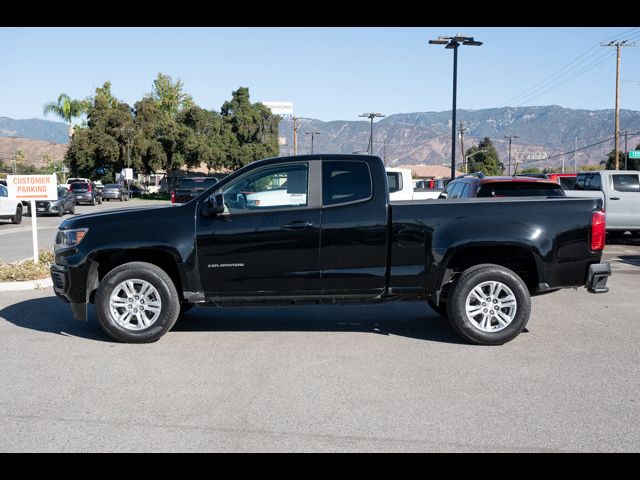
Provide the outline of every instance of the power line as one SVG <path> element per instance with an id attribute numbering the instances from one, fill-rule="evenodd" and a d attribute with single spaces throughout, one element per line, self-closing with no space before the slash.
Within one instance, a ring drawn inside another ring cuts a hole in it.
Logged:
<path id="1" fill-rule="evenodd" d="M 612 140 L 616 137 L 614 136 L 607 138 L 598 142 L 566 152 L 555 155 L 542 159 L 532 160 L 520 163 L 520 165 L 528 164 L 532 163 L 543 162 L 556 158 L 564 156 L 584 150 L 607 142 Z M 629 133 L 627 134 L 631 136 L 640 135 L 640 130 L 639 132 Z"/>
<path id="2" fill-rule="evenodd" d="M 512 102 L 534 96 L 534 92 L 545 89 L 550 90 L 548 87 L 573 71 L 583 66 L 587 63 L 591 61 L 596 57 L 602 58 L 597 52 L 599 43 L 594 45 L 579 55 L 567 64 L 520 93 L 508 99 L 501 107 L 509 106 Z M 601 41 L 605 42 L 619 36 L 630 35 L 634 30 L 637 31 L 640 27 L 634 27 L 607 38 Z M 634 36 L 640 32 L 632 34 Z"/>

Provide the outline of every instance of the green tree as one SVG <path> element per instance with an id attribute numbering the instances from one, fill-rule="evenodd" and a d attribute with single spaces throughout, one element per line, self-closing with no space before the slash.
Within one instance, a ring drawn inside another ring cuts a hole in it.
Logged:
<path id="1" fill-rule="evenodd" d="M 527 167 L 529 168 L 525 168 L 520 172 L 523 173 L 542 173 L 540 169 L 541 168 L 533 167 Z"/>
<path id="2" fill-rule="evenodd" d="M 503 165 L 499 160 L 498 154 L 489 137 L 485 137 L 479 144 L 473 146 L 467 150 L 466 155 L 472 155 L 474 157 L 469 158 L 468 169 L 469 172 L 481 172 L 489 176 L 502 174 L 503 169 Z M 475 152 L 481 152 L 474 155 L 473 155 Z"/>
<path id="3" fill-rule="evenodd" d="M 86 100 L 79 100 L 71 99 L 67 94 L 63 93 L 58 96 L 57 102 L 50 102 L 46 104 L 43 109 L 45 115 L 52 114 L 62 119 L 68 123 L 71 132 L 72 123 L 73 119 L 81 117 L 85 113 L 89 107 L 89 102 Z"/>
<path id="4" fill-rule="evenodd" d="M 227 167 L 233 169 L 238 168 L 255 160 L 278 155 L 279 150 L 277 141 L 278 135 L 278 126 L 280 117 L 272 114 L 270 110 L 260 103 L 250 104 L 249 88 L 241 87 L 232 93 L 232 99 L 223 103 L 221 113 L 225 121 L 231 128 L 231 132 L 235 138 L 229 142 L 229 154 L 227 160 Z"/>
<path id="5" fill-rule="evenodd" d="M 146 96 L 155 101 L 161 110 L 167 114 L 173 116 L 177 115 L 181 111 L 194 105 L 192 97 L 183 91 L 183 82 L 179 79 L 174 81 L 171 76 L 159 73 L 154 81 L 152 92 Z"/>

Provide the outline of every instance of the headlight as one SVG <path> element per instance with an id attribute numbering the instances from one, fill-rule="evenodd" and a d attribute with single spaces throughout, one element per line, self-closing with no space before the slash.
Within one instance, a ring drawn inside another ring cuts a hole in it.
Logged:
<path id="1" fill-rule="evenodd" d="M 61 248 L 72 247 L 78 245 L 86 235 L 89 229 L 87 228 L 82 228 L 78 229 L 58 230 L 55 241 L 55 250 Z"/>

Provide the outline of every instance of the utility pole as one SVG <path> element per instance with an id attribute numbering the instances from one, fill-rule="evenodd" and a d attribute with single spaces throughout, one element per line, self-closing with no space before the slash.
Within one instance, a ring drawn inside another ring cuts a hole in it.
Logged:
<path id="1" fill-rule="evenodd" d="M 15 143 L 16 136 L 14 135 L 10 137 L 12 138 L 13 155 L 13 174 L 16 175 L 17 154 Z"/>
<path id="2" fill-rule="evenodd" d="M 561 173 L 565 173 L 565 160 L 564 156 L 561 158 L 562 162 L 562 168 Z"/>
<path id="3" fill-rule="evenodd" d="M 386 152 L 387 142 L 385 141 L 383 148 L 383 163 L 385 167 L 387 166 L 387 162 L 386 157 L 387 159 Z"/>
<path id="4" fill-rule="evenodd" d="M 622 41 L 612 41 L 606 44 L 600 44 L 604 47 L 616 47 L 616 84 L 615 107 L 615 136 L 614 134 L 615 142 L 614 150 L 615 156 L 615 170 L 619 170 L 619 151 L 618 153 L 619 145 L 619 101 L 620 79 L 620 73 L 621 47 L 635 46 L 635 43 L 632 43 L 627 40 Z"/>
<path id="5" fill-rule="evenodd" d="M 515 135 L 505 135 L 504 139 L 505 138 L 509 138 L 509 147 L 508 168 L 508 176 L 511 176 L 511 162 L 512 142 L 512 138 L 520 138 L 519 136 Z M 517 170 L 517 165 L 516 167 L 516 172 Z"/>
<path id="6" fill-rule="evenodd" d="M 297 156 L 297 130 L 300 128 L 300 124 L 298 122 L 298 118 L 294 116 L 293 119 L 293 154 Z"/>
<path id="7" fill-rule="evenodd" d="M 370 137 L 369 142 L 368 150 L 371 156 L 372 154 L 373 156 L 373 122 L 374 118 L 379 117 L 386 117 L 380 113 L 364 113 L 358 116 L 361 117 L 369 118 L 371 123 Z"/>
<path id="8" fill-rule="evenodd" d="M 464 124 L 462 120 L 459 123 L 460 126 L 459 131 L 460 140 L 461 146 L 461 154 L 464 173 L 467 173 L 466 168 L 465 158 L 464 141 L 464 134 L 467 129 L 468 131 L 468 129 L 464 127 Z"/>
<path id="9" fill-rule="evenodd" d="M 577 169 L 577 137 L 575 137 L 575 143 L 574 154 L 573 152 L 574 158 L 573 157 L 574 162 L 574 173 L 578 174 Z"/>

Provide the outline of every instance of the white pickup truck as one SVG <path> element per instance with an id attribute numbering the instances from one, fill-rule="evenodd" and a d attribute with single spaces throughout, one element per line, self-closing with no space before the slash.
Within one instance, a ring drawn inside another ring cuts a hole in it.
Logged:
<path id="1" fill-rule="evenodd" d="M 602 198 L 606 217 L 606 230 L 621 232 L 628 231 L 640 236 L 640 171 L 602 170 L 604 171 L 585 172 L 578 173 L 574 190 L 565 190 L 567 196 L 578 197 L 593 197 Z"/>
<path id="2" fill-rule="evenodd" d="M 413 184 L 411 169 L 401 168 L 385 168 L 387 175 L 390 201 L 409 200 L 414 200 L 437 199 L 442 190 L 432 189 L 421 189 L 415 190 Z"/>

